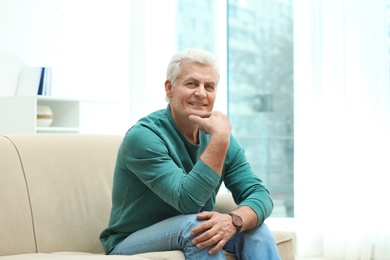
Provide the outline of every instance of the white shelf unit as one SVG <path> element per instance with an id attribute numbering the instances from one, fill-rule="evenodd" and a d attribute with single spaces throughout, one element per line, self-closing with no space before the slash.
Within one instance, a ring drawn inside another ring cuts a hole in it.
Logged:
<path id="1" fill-rule="evenodd" d="M 0 97 L 0 134 L 13 134 L 36 133 L 80 133 L 80 127 L 81 101 L 77 100 L 65 99 L 42 96 L 36 96 L 32 97 Z M 45 105 L 50 107 L 53 113 L 53 121 L 50 127 L 45 127 L 37 126 L 37 106 L 41 105 Z"/>

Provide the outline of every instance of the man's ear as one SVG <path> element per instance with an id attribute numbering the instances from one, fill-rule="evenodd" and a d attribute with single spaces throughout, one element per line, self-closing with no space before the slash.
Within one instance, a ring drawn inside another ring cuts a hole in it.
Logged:
<path id="1" fill-rule="evenodd" d="M 165 81 L 165 86 L 166 96 L 169 98 L 173 97 L 172 96 L 172 89 L 173 87 L 170 81 L 168 80 Z"/>

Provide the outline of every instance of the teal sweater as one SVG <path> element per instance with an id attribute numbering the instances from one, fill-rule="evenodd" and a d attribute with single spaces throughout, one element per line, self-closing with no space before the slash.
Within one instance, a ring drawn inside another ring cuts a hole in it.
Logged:
<path id="1" fill-rule="evenodd" d="M 199 158 L 209 142 L 210 136 L 203 132 L 199 132 L 199 144 L 191 144 L 179 130 L 172 116 L 168 105 L 167 109 L 157 111 L 140 120 L 127 132 L 119 149 L 114 174 L 112 198 L 112 208 L 108 227 L 99 236 L 107 254 L 111 251 L 115 246 L 133 232 L 173 216 L 212 210 L 215 204 L 215 199 L 222 182 L 232 194 L 237 204 L 251 207 L 258 216 L 258 226 L 272 213 L 273 204 L 269 194 L 262 182 L 253 172 L 244 155 L 244 151 L 232 135 L 225 162 L 222 177 L 205 164 Z"/>

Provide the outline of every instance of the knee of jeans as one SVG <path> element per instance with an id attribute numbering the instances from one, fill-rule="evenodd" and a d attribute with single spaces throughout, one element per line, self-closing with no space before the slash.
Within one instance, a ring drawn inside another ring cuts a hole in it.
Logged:
<path id="1" fill-rule="evenodd" d="M 190 234 L 191 230 L 200 224 L 202 222 L 199 220 L 197 220 L 196 215 L 198 214 L 188 214 L 186 215 L 182 215 L 178 217 L 177 221 L 177 225 L 180 225 L 182 231 L 181 232 L 184 237 L 188 237 L 192 236 Z"/>
<path id="2" fill-rule="evenodd" d="M 270 242 L 271 244 L 275 241 L 273 236 L 271 232 L 266 225 L 264 223 L 259 226 L 252 229 L 241 234 L 245 236 L 246 234 L 250 236 L 250 237 L 263 243 L 265 243 Z"/>
<path id="3" fill-rule="evenodd" d="M 265 237 L 268 241 L 269 239 L 273 240 L 274 238 L 271 232 L 268 227 L 265 223 L 264 223 L 259 226 L 259 230 L 263 237 Z"/>

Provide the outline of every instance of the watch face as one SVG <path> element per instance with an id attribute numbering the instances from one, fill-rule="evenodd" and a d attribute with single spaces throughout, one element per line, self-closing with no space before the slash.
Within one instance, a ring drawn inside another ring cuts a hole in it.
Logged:
<path id="1" fill-rule="evenodd" d="M 235 226 L 241 227 L 243 223 L 242 219 L 240 219 L 242 218 L 236 215 L 234 215 L 232 219 L 233 219 L 233 222 Z"/>

